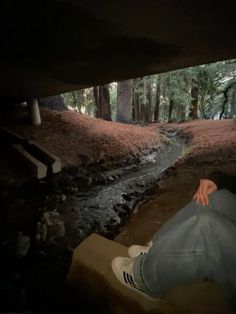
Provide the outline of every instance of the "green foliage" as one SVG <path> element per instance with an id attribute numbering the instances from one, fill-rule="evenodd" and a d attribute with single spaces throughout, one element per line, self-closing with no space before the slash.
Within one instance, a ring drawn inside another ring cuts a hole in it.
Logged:
<path id="1" fill-rule="evenodd" d="M 175 107 L 173 111 L 172 120 L 176 122 L 188 119 L 189 110 L 191 109 L 191 103 L 192 99 L 191 94 L 191 89 L 196 86 L 198 90 L 198 116 L 202 119 L 219 118 L 225 98 L 224 92 L 229 84 L 234 85 L 232 84 L 235 80 L 236 66 L 236 60 L 229 60 L 198 66 L 160 74 L 157 75 L 157 79 L 162 80 L 161 92 L 162 96 L 161 101 L 161 106 L 160 121 L 167 121 L 168 111 L 171 99 L 174 103 Z M 226 114 L 230 115 L 229 112 L 233 115 L 233 110 L 236 106 L 232 98 L 233 92 L 228 91 L 228 96 L 226 110 Z"/>
<path id="2" fill-rule="evenodd" d="M 136 78 L 132 80 L 133 88 L 133 96 L 140 106 L 139 120 L 143 120 L 148 107 L 150 120 L 154 119 L 154 114 L 156 99 L 156 91 L 159 86 L 159 97 L 160 101 L 159 116 L 159 120 L 165 122 L 169 121 L 171 114 L 171 121 L 179 122 L 188 120 L 193 101 L 191 91 L 195 86 L 197 91 L 197 105 L 198 117 L 202 119 L 218 119 L 221 115 L 226 118 L 236 116 L 236 59 L 232 59 L 188 68 L 154 75 Z M 93 116 L 95 111 L 95 102 L 92 88 L 79 90 L 63 94 L 64 102 L 69 109 Z M 112 117 L 112 121 L 116 119 L 117 93 L 117 83 L 113 82 L 109 87 Z M 172 107 L 170 111 L 170 103 Z"/>
<path id="3" fill-rule="evenodd" d="M 184 120 L 186 115 L 187 114 L 181 112 L 186 110 L 184 109 L 189 107 L 191 97 L 190 93 L 191 89 L 191 84 L 192 76 L 190 70 L 186 69 L 187 70 L 181 70 L 169 72 L 161 74 L 161 92 L 162 96 L 161 98 L 161 102 L 160 121 L 168 121 L 168 116 L 170 101 L 174 102 L 174 109 L 172 117 L 172 120 L 175 121 L 181 120 L 180 116 L 184 115 Z"/>
<path id="4" fill-rule="evenodd" d="M 93 89 L 91 88 L 87 88 L 89 89 L 78 90 L 70 92 L 63 94 L 62 95 L 65 104 L 68 109 L 72 110 L 92 116 L 94 116 L 95 110 L 95 103 L 93 93 Z"/>

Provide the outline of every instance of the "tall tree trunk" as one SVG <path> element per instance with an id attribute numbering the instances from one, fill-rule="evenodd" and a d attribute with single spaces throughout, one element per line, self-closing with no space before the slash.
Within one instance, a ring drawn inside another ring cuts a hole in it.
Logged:
<path id="1" fill-rule="evenodd" d="M 219 119 L 222 119 L 225 112 L 225 108 L 228 100 L 228 92 L 229 88 L 228 88 L 222 93 L 224 93 L 224 97 L 225 97 L 224 101 L 222 105 L 222 109 L 220 114 Z"/>
<path id="2" fill-rule="evenodd" d="M 105 120 L 111 121 L 111 111 L 110 102 L 109 85 L 107 84 L 105 85 L 99 86 L 99 105 L 101 112 L 101 118 Z"/>
<path id="3" fill-rule="evenodd" d="M 74 104 L 74 108 L 78 107 L 77 106 L 75 93 L 76 92 L 72 91 L 73 102 Z"/>
<path id="4" fill-rule="evenodd" d="M 236 87 L 235 83 L 233 83 L 226 87 L 226 88 L 223 93 L 225 98 L 223 103 L 222 105 L 222 109 L 220 114 L 219 119 L 222 119 L 225 112 L 226 107 L 228 100 L 228 93 L 230 89 L 234 84 Z M 232 95 L 231 111 L 233 111 L 236 106 L 236 105 L 234 102 L 236 101 L 236 88 L 235 88 Z M 233 103 L 234 103 L 234 107 L 232 107 Z"/>
<path id="5" fill-rule="evenodd" d="M 139 107 L 139 96 L 138 92 L 134 92 L 133 94 L 132 101 L 132 117 L 133 121 L 139 121 L 140 117 L 138 116 L 140 116 Z"/>
<path id="6" fill-rule="evenodd" d="M 155 102 L 154 117 L 154 121 L 155 121 L 159 122 L 160 106 L 160 84 L 157 80 L 156 85 L 156 98 Z"/>
<path id="7" fill-rule="evenodd" d="M 124 123 L 130 123 L 132 120 L 132 89 L 131 80 L 124 80 L 126 81 L 122 81 L 118 82 L 117 87 L 117 106 L 116 117 L 116 121 Z"/>
<path id="8" fill-rule="evenodd" d="M 179 122 L 184 122 L 185 120 L 185 105 L 181 104 L 179 104 L 176 109 L 176 120 Z"/>
<path id="9" fill-rule="evenodd" d="M 101 118 L 101 110 L 99 100 L 99 95 L 98 86 L 94 86 L 93 88 L 93 92 L 95 104 L 95 115 L 97 118 Z"/>
<path id="10" fill-rule="evenodd" d="M 132 115 L 133 121 L 139 121 L 140 119 L 140 109 L 139 96 L 139 92 L 138 88 L 139 84 L 139 79 L 134 79 L 132 82 Z"/>
<path id="11" fill-rule="evenodd" d="M 147 79 L 147 94 L 146 111 L 146 119 L 145 117 L 146 122 L 149 122 L 151 119 L 151 115 L 152 99 L 152 92 L 151 79 L 149 76 Z"/>
<path id="12" fill-rule="evenodd" d="M 227 97 L 224 91 L 224 94 L 226 97 L 222 105 L 222 109 L 220 114 L 219 119 L 222 119 L 225 111 L 225 107 L 227 102 Z"/>
<path id="13" fill-rule="evenodd" d="M 234 116 L 236 115 L 236 82 L 233 87 L 232 97 L 231 104 L 231 115 Z"/>
<path id="14" fill-rule="evenodd" d="M 172 118 L 171 120 L 172 117 L 172 113 L 174 108 L 174 103 L 173 99 L 170 99 L 169 109 L 168 116 L 168 123 L 172 122 Z"/>
<path id="15" fill-rule="evenodd" d="M 190 113 L 189 116 L 193 119 L 198 119 L 198 88 L 197 86 L 193 86 L 191 90 L 191 97 L 192 97 Z"/>
<path id="16" fill-rule="evenodd" d="M 140 89 L 142 92 L 140 103 L 140 121 L 141 121 L 145 122 L 146 120 L 146 105 L 147 101 L 146 86 L 146 82 L 145 78 L 144 78 L 140 80 Z"/>

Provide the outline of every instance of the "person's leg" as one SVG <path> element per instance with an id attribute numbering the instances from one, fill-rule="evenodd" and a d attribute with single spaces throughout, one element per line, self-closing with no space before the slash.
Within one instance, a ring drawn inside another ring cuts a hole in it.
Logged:
<path id="1" fill-rule="evenodd" d="M 236 223 L 236 195 L 225 189 L 221 189 L 221 190 L 216 191 L 209 196 L 209 207 L 213 210 L 221 214 L 233 222 Z"/>
<path id="2" fill-rule="evenodd" d="M 236 223 L 236 209 L 235 211 L 236 203 L 236 195 L 227 190 L 223 189 L 222 190 L 218 190 L 209 195 L 209 205 L 205 206 L 197 204 L 195 200 L 190 201 L 188 204 L 181 209 L 172 217 L 154 234 L 153 238 L 153 242 L 164 233 L 171 231 L 174 226 L 184 221 L 196 213 L 203 212 L 210 209 L 219 213 L 225 216 Z"/>
<path id="3" fill-rule="evenodd" d="M 134 260 L 133 272 L 135 281 L 142 291 L 154 297 L 161 297 L 165 295 L 168 290 L 174 287 L 196 281 L 207 279 L 215 281 L 222 287 L 226 295 L 232 298 L 236 296 L 236 251 L 235 247 L 236 243 L 236 225 L 230 220 L 218 213 L 207 208 L 204 212 L 200 211 L 194 214 L 190 217 L 172 227 L 172 231 L 168 229 L 166 233 L 162 233 L 157 239 L 146 255 L 136 257 Z"/>
<path id="4" fill-rule="evenodd" d="M 183 222 L 190 217 L 200 212 L 204 212 L 210 210 L 215 211 L 230 220 L 236 223 L 236 195 L 227 190 L 223 189 L 222 190 L 218 190 L 209 195 L 209 202 L 208 206 L 204 206 L 196 203 L 195 199 L 191 201 L 181 209 L 162 226 L 154 235 L 150 244 L 146 246 L 134 245 L 131 246 L 128 251 L 130 257 L 135 257 L 141 254 L 146 254 L 157 238 L 161 237 L 163 234 L 167 235 L 175 226 Z"/>

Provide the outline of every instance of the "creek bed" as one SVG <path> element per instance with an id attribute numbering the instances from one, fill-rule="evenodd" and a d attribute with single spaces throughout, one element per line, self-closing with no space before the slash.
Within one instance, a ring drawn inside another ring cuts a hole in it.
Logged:
<path id="1" fill-rule="evenodd" d="M 150 151 L 143 155 L 138 165 L 130 166 L 122 169 L 122 174 L 119 179 L 114 182 L 107 185 L 99 185 L 91 188 L 86 192 L 78 192 L 70 198 L 67 198 L 66 205 L 62 212 L 62 217 L 67 227 L 67 235 L 70 239 L 70 245 L 72 248 L 76 246 L 85 238 L 93 232 L 112 238 L 117 234 L 119 227 L 123 225 L 133 211 L 135 204 L 141 200 L 144 193 L 155 185 L 156 181 L 160 178 L 165 170 L 176 162 L 184 153 L 186 149 L 185 139 L 179 135 L 175 129 L 170 131 L 163 131 L 165 142 L 162 146 L 155 149 L 150 153 Z"/>

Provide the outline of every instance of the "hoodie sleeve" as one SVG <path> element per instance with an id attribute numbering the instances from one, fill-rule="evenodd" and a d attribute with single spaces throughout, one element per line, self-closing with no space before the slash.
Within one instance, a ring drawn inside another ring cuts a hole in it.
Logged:
<path id="1" fill-rule="evenodd" d="M 236 176 L 226 174 L 226 173 L 219 171 L 215 171 L 211 173 L 210 173 L 208 177 L 207 178 L 215 183 L 217 187 L 217 189 L 227 189 L 233 193 L 235 193 L 236 195 Z"/>

